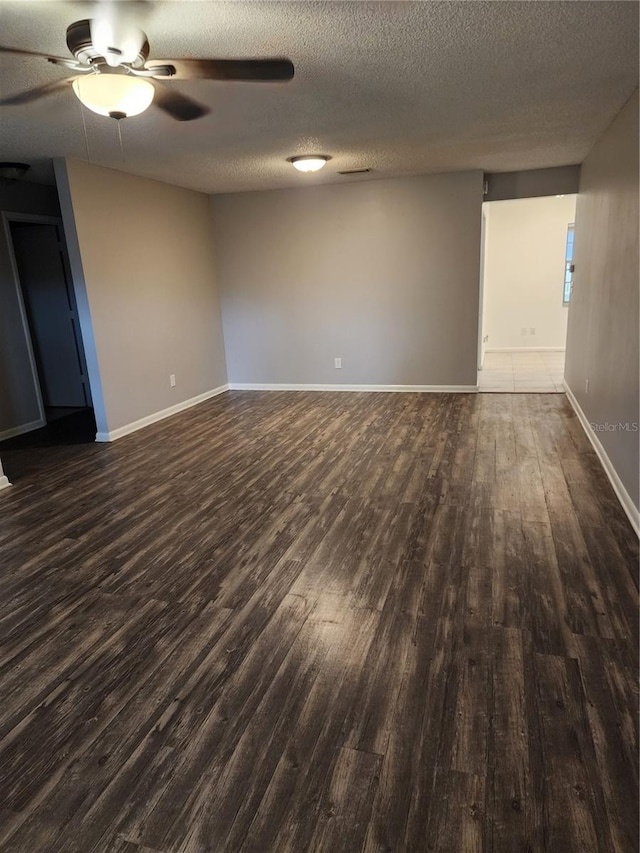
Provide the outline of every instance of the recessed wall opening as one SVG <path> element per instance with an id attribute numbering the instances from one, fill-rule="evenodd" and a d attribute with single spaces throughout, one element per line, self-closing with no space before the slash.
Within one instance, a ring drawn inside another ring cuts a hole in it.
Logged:
<path id="1" fill-rule="evenodd" d="M 478 384 L 479 390 L 488 392 L 563 393 L 564 360 L 573 271 L 573 230 L 575 219 L 576 194 L 484 202 L 483 207 L 483 233 L 482 296 Z"/>
<path id="2" fill-rule="evenodd" d="M 18 354 L 24 374 L 20 389 L 16 388 L 17 371 L 5 376 L 2 401 L 8 411 L 19 390 L 34 412 L 26 423 L 16 415 L 14 424 L 0 433 L 0 449 L 4 450 L 64 444 L 91 442 L 95 437 L 95 422 L 77 308 L 66 253 L 61 221 L 55 217 L 3 214 L 4 228 L 13 280 L 4 281 L 4 301 L 13 303 L 15 317 L 9 332 L 12 350 Z"/>

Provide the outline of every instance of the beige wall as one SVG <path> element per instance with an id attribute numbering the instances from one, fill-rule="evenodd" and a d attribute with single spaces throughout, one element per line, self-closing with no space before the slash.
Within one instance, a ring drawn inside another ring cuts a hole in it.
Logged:
<path id="1" fill-rule="evenodd" d="M 476 385 L 482 172 L 443 175 L 361 182 L 300 189 L 212 196 L 213 235 L 222 305 L 229 382 L 271 384 Z M 343 369 L 334 369 L 334 357 L 343 358 Z"/>
<path id="2" fill-rule="evenodd" d="M 583 164 L 576 215 L 574 287 L 569 315 L 565 379 L 590 423 L 600 425 L 636 424 L 639 420 L 639 329 L 638 282 L 639 262 L 638 237 L 638 91 L 634 95 L 594 147 Z M 639 506 L 639 433 L 631 431 L 605 429 L 597 432 L 597 436 L 635 505 Z"/>
<path id="3" fill-rule="evenodd" d="M 562 304 L 567 228 L 575 219 L 576 195 L 565 195 L 492 202 L 485 205 L 484 322 L 483 335 L 489 335 L 487 349 L 565 348 L 568 308 Z"/>
<path id="4" fill-rule="evenodd" d="M 68 233 L 75 226 L 75 235 L 67 235 L 80 311 L 90 312 L 94 341 L 89 343 L 83 330 L 99 432 L 112 431 L 225 384 L 226 376 L 221 321 L 213 264 L 208 199 L 203 194 L 69 159 L 64 170 L 57 164 L 58 182 L 67 184 L 67 192 L 61 187 L 61 203 Z M 176 374 L 176 387 L 170 388 L 169 375 Z"/>

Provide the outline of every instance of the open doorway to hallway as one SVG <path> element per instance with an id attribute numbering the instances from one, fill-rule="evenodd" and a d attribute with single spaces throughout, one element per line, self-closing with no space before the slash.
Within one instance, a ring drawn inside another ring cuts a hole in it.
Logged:
<path id="1" fill-rule="evenodd" d="M 13 350 L 29 363 L 28 375 L 32 383 L 32 390 L 22 387 L 22 394 L 32 394 L 34 411 L 40 415 L 31 422 L 0 432 L 2 450 L 57 444 L 77 443 L 94 440 L 95 424 L 77 308 L 65 251 L 64 237 L 60 221 L 52 217 L 4 214 L 4 223 L 14 281 L 5 284 L 13 293 L 16 315 L 8 333 L 13 339 Z M 16 393 L 14 376 L 7 375 L 3 400 L 9 410 Z"/>
<path id="2" fill-rule="evenodd" d="M 481 341 L 478 380 L 479 391 L 563 393 L 564 355 L 571 290 L 571 272 L 576 194 L 486 202 L 483 206 L 483 267 Z"/>

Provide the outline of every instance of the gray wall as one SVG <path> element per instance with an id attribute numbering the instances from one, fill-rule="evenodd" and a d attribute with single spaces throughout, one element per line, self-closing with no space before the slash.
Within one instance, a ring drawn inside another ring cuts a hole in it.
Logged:
<path id="1" fill-rule="evenodd" d="M 218 278 L 220 286 L 229 381 L 233 383 L 420 385 L 476 385 L 482 172 L 468 172 L 297 189 L 212 196 L 211 203 Z M 343 358 L 343 369 L 334 369 L 334 357 Z"/>
<path id="2" fill-rule="evenodd" d="M 0 228 L 0 433 L 16 429 L 39 420 L 40 416 L 36 390 L 30 365 L 28 348 L 20 313 L 16 286 L 10 262 L 8 236 L 4 228 Z M 12 182 L 0 182 L 0 210 L 4 212 L 53 216 L 59 216 L 60 212 L 56 188 L 18 181 Z"/>
<path id="3" fill-rule="evenodd" d="M 485 180 L 488 186 L 488 191 L 484 197 L 484 201 L 490 201 L 558 195 L 574 194 L 578 192 L 580 173 L 580 164 L 561 167 L 514 172 L 494 173 L 485 173 Z"/>
<path id="4" fill-rule="evenodd" d="M 601 424 L 635 423 L 639 422 L 639 322 L 638 289 L 639 252 L 638 245 L 638 91 L 634 95 L 597 143 L 583 163 L 576 214 L 574 287 L 569 313 L 565 379 L 590 423 Z M 638 507 L 639 471 L 638 432 L 599 431 L 597 435 L 636 507 Z"/>
<path id="5" fill-rule="evenodd" d="M 66 164 L 56 163 L 75 287 L 81 313 L 90 314 L 93 338 L 88 347 L 84 327 L 83 334 L 99 432 L 112 431 L 227 383 L 219 304 L 213 266 L 208 199 L 207 195 L 69 159 Z M 171 389 L 168 375 L 175 374 L 177 385 Z"/>

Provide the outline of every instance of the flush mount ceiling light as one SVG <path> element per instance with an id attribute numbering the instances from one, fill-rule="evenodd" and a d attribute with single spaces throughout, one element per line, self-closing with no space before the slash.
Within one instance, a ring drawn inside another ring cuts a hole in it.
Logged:
<path id="1" fill-rule="evenodd" d="M 298 170 L 302 172 L 315 172 L 323 168 L 330 158 L 328 155 L 302 155 L 288 158 L 288 161 Z"/>
<path id="2" fill-rule="evenodd" d="M 98 73 L 75 79 L 72 84 L 73 91 L 84 106 L 100 115 L 113 117 L 119 119 L 140 114 L 150 106 L 153 100 L 155 92 L 154 86 L 149 80 L 117 73 Z"/>

